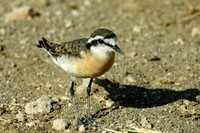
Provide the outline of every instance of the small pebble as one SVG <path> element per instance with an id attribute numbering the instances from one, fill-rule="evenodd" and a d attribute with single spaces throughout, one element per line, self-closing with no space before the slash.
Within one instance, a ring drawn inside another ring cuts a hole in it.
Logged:
<path id="1" fill-rule="evenodd" d="M 39 122 L 39 120 L 34 120 L 36 121 L 32 121 L 28 123 L 26 123 L 26 126 L 31 127 L 35 126 L 37 122 L 38 124 Z"/>
<path id="2" fill-rule="evenodd" d="M 183 102 L 187 107 L 190 103 L 190 101 L 188 100 L 183 100 Z"/>
<path id="3" fill-rule="evenodd" d="M 6 32 L 4 28 L 0 28 L 0 34 L 4 35 Z"/>
<path id="4" fill-rule="evenodd" d="M 91 5 L 91 1 L 89 0 L 84 0 L 84 5 L 88 7 L 92 6 Z"/>
<path id="5" fill-rule="evenodd" d="M 114 102 L 110 100 L 106 100 L 105 103 L 105 104 L 107 108 L 111 107 L 114 103 Z"/>
<path id="6" fill-rule="evenodd" d="M 151 127 L 152 129 L 152 126 L 150 122 L 145 118 L 147 117 L 142 116 L 141 119 L 141 124 L 142 126 L 150 129 Z"/>
<path id="7" fill-rule="evenodd" d="M 80 125 L 79 128 L 80 133 L 81 132 L 85 132 L 85 128 L 84 125 Z"/>
<path id="8" fill-rule="evenodd" d="M 48 82 L 45 84 L 45 88 L 50 89 L 51 89 L 52 85 Z"/>
<path id="9" fill-rule="evenodd" d="M 126 78 L 129 83 L 136 83 L 135 79 L 131 76 L 129 74 Z"/>
<path id="10" fill-rule="evenodd" d="M 76 17 L 79 16 L 79 11 L 75 10 L 74 10 L 70 13 L 72 13 L 72 15 Z"/>
<path id="11" fill-rule="evenodd" d="M 140 33 L 142 29 L 142 28 L 138 26 L 134 26 L 132 30 L 134 31 L 132 32 L 139 33 Z"/>
<path id="12" fill-rule="evenodd" d="M 53 106 L 53 110 L 58 110 L 62 107 L 58 104 L 54 104 Z"/>
<path id="13" fill-rule="evenodd" d="M 66 124 L 64 120 L 62 119 L 57 119 L 53 121 L 53 124 L 52 129 L 57 130 L 64 130 L 66 128 Z"/>
<path id="14" fill-rule="evenodd" d="M 185 43 L 182 38 L 176 38 L 178 39 L 174 41 L 173 44 L 176 45 L 184 45 Z"/>
<path id="15" fill-rule="evenodd" d="M 51 98 L 53 102 L 59 102 L 60 101 L 58 97 L 53 97 Z"/>
<path id="16" fill-rule="evenodd" d="M 200 38 L 200 28 L 196 27 L 194 27 L 191 32 L 191 36 L 194 37 L 198 37 L 199 36 Z"/>
<path id="17" fill-rule="evenodd" d="M 16 114 L 16 118 L 17 120 L 22 122 L 25 121 L 25 115 L 20 111 Z"/>
<path id="18" fill-rule="evenodd" d="M 67 96 L 62 96 L 60 99 L 66 101 L 71 99 Z"/>
<path id="19" fill-rule="evenodd" d="M 64 20 L 65 24 L 65 27 L 68 28 L 72 26 L 72 21 L 67 19 Z"/>

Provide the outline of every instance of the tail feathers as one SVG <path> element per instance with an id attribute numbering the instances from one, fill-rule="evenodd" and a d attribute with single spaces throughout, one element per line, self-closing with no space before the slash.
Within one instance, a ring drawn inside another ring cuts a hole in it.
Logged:
<path id="1" fill-rule="evenodd" d="M 39 40 L 37 45 L 35 45 L 39 48 L 43 48 L 42 43 L 43 45 L 43 41 L 41 40 Z"/>
<path id="2" fill-rule="evenodd" d="M 44 48 L 48 50 L 53 48 L 53 43 L 50 43 L 47 39 L 43 38 L 41 39 L 43 40 L 39 40 L 37 45 L 35 45 L 39 48 Z"/>

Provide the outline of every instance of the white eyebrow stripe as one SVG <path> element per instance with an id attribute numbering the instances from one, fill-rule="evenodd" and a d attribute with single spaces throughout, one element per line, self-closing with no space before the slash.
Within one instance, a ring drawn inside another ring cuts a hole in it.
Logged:
<path id="1" fill-rule="evenodd" d="M 108 39 L 104 39 L 104 42 L 109 44 L 113 46 L 116 45 L 116 40 L 112 38 Z"/>
<path id="2" fill-rule="evenodd" d="M 88 41 L 88 43 L 90 43 L 94 40 L 103 39 L 103 37 L 101 36 L 95 36 L 94 38 L 90 38 Z"/>

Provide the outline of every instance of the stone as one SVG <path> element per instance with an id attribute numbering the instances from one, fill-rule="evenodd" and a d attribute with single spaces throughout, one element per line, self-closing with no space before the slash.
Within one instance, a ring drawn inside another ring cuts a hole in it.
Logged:
<path id="1" fill-rule="evenodd" d="M 66 124 L 64 120 L 62 119 L 55 119 L 53 122 L 53 124 L 52 129 L 57 130 L 64 130 L 66 128 Z"/>
<path id="2" fill-rule="evenodd" d="M 200 38 L 200 28 L 196 27 L 194 27 L 191 32 L 191 36 L 194 37 L 198 37 L 199 36 Z"/>
<path id="3" fill-rule="evenodd" d="M 81 132 L 85 132 L 85 128 L 84 125 L 80 125 L 79 128 L 80 133 Z"/>
<path id="4" fill-rule="evenodd" d="M 35 101 L 30 102 L 25 105 L 25 112 L 28 114 L 43 113 L 48 113 L 50 112 L 52 107 L 51 103 L 52 101 L 49 97 L 45 96 L 43 96 L 41 97 Z"/>
<path id="5" fill-rule="evenodd" d="M 20 111 L 16 114 L 16 118 L 17 120 L 22 122 L 25 121 L 25 115 Z"/>

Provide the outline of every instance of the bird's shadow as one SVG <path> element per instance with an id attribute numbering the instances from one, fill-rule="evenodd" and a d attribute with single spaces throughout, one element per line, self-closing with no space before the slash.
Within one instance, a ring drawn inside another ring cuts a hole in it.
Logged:
<path id="1" fill-rule="evenodd" d="M 96 79 L 94 82 L 99 85 L 105 88 L 105 90 L 109 93 L 108 96 L 112 101 L 117 102 L 121 105 L 120 106 L 126 107 L 143 108 L 148 108 L 160 106 L 177 101 L 181 99 L 186 99 L 190 101 L 196 101 L 196 98 L 199 94 L 200 96 L 200 90 L 199 90 L 195 88 L 188 89 L 181 91 L 177 91 L 165 88 L 159 89 L 149 89 L 141 87 L 130 85 L 123 85 L 118 83 L 114 83 L 107 79 Z"/>

